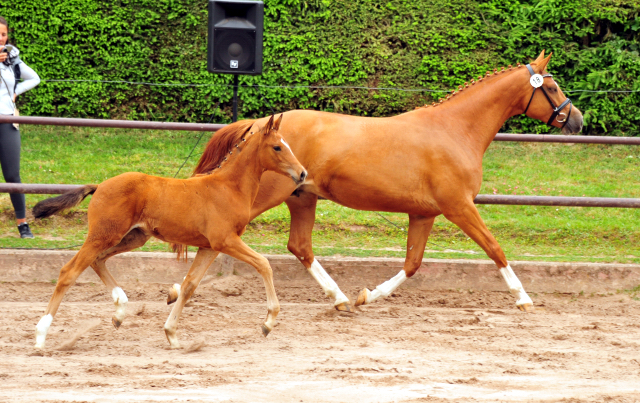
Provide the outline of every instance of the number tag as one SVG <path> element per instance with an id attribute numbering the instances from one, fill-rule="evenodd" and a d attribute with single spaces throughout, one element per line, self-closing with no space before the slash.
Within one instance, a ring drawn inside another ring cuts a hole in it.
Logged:
<path id="1" fill-rule="evenodd" d="M 534 88 L 538 88 L 542 86 L 544 80 L 541 74 L 535 74 L 530 77 L 530 83 Z"/>

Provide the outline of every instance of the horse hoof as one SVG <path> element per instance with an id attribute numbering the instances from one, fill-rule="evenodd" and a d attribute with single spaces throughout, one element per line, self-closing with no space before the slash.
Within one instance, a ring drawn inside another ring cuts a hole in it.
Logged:
<path id="1" fill-rule="evenodd" d="M 167 299 L 167 305 L 171 305 L 173 303 L 177 301 L 179 294 L 180 287 L 178 284 L 174 284 L 169 291 Z"/>
<path id="2" fill-rule="evenodd" d="M 518 307 L 521 311 L 528 312 L 534 312 L 535 309 L 532 303 L 524 303 L 526 304 L 518 305 Z"/>
<path id="3" fill-rule="evenodd" d="M 347 302 L 336 305 L 335 304 L 335 308 L 337 311 L 350 313 L 354 313 L 356 312 L 354 308 L 352 307 L 350 303 L 345 303 Z"/>
<path id="4" fill-rule="evenodd" d="M 266 327 L 267 326 L 263 324 L 261 327 L 263 335 L 266 337 L 268 336 L 271 330 Z"/>
<path id="5" fill-rule="evenodd" d="M 114 317 L 112 319 L 113 326 L 114 324 L 115 329 L 117 329 L 121 326 L 122 322 Z"/>
<path id="6" fill-rule="evenodd" d="M 370 292 L 367 288 L 364 288 L 359 294 L 355 304 L 357 306 L 365 305 L 367 302 L 368 294 L 369 296 Z"/>

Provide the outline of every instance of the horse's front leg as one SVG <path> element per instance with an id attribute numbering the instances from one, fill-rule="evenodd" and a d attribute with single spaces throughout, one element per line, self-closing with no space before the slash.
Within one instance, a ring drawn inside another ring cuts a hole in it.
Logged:
<path id="1" fill-rule="evenodd" d="M 389 280 L 378 286 L 372 291 L 366 288 L 359 293 L 356 303 L 357 306 L 371 303 L 380 298 L 388 297 L 396 289 L 408 278 L 414 275 L 421 265 L 427 240 L 430 234 L 435 218 L 434 216 L 430 217 L 418 216 L 410 215 L 407 243 L 407 250 L 405 262 L 402 270 L 396 276 Z"/>
<path id="2" fill-rule="evenodd" d="M 171 312 L 164 326 L 165 333 L 172 349 L 180 348 L 180 344 L 176 335 L 178 319 L 185 305 L 196 289 L 211 264 L 220 252 L 209 249 L 199 248 L 193 263 L 183 281 L 176 303 L 173 307 Z"/>
<path id="3" fill-rule="evenodd" d="M 221 251 L 226 254 L 253 266 L 263 278 L 266 291 L 268 312 L 266 321 L 262 326 L 262 330 L 265 337 L 269 334 L 275 325 L 277 315 L 278 315 L 280 308 L 273 282 L 273 274 L 268 260 L 250 248 L 241 240 L 239 236 L 235 235 L 227 239 L 224 247 Z"/>
<path id="4" fill-rule="evenodd" d="M 322 288 L 326 296 L 333 299 L 334 306 L 338 311 L 355 312 L 350 301 L 340 289 L 337 284 L 329 275 L 315 258 L 313 253 L 311 237 L 315 219 L 315 215 L 317 200 L 317 195 L 307 192 L 301 192 L 299 196 L 290 198 L 286 200 L 287 205 L 290 211 L 291 218 L 289 242 L 287 246 L 289 251 L 297 257 Z"/>
<path id="5" fill-rule="evenodd" d="M 516 304 L 519 309 L 523 311 L 529 312 L 534 310 L 533 302 L 524 289 L 521 283 L 511 268 L 507 261 L 505 254 L 496 240 L 489 231 L 479 214 L 475 205 L 471 202 L 461 202 L 456 204 L 457 208 L 454 211 L 444 212 L 445 217 L 458 226 L 472 239 L 477 243 L 496 264 L 510 291 L 516 298 Z"/>

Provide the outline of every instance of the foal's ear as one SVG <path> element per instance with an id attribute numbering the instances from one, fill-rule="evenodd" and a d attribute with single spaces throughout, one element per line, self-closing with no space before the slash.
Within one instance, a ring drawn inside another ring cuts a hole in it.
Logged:
<path id="1" fill-rule="evenodd" d="M 265 131 L 264 134 L 265 136 L 269 134 L 273 127 L 274 117 L 274 115 L 272 115 L 266 125 L 264 131 Z"/>
<path id="2" fill-rule="evenodd" d="M 278 131 L 280 127 L 281 121 L 282 123 L 283 114 L 281 114 L 279 118 L 276 122 L 273 128 L 273 130 L 274 130 Z"/>

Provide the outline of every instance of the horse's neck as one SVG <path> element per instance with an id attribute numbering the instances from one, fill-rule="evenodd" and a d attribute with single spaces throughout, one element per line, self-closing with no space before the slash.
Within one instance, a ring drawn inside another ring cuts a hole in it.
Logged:
<path id="1" fill-rule="evenodd" d="M 523 90 L 531 87 L 525 85 L 527 77 L 525 68 L 515 68 L 503 73 L 495 73 L 453 95 L 451 98 L 434 107 L 429 107 L 416 111 L 430 117 L 437 117 L 437 122 L 443 122 L 444 128 L 448 134 L 462 141 L 462 144 L 468 144 L 483 154 L 507 119 L 516 114 L 521 113 L 523 98 L 531 93 Z"/>

